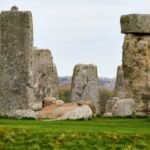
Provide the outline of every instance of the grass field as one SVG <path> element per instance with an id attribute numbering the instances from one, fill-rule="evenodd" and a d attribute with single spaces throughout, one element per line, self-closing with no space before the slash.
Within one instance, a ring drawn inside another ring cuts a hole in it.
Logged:
<path id="1" fill-rule="evenodd" d="M 104 150 L 111 150 L 109 149 L 118 150 L 150 150 L 150 121 L 148 118 L 136 119 L 130 119 L 116 118 L 112 119 L 100 118 L 96 118 L 91 120 L 65 121 L 50 121 L 28 120 L 0 119 L 0 150 L 54 150 Z"/>

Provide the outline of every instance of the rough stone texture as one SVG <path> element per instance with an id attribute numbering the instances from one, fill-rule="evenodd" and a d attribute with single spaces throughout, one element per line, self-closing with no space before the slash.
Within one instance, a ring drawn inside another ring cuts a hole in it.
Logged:
<path id="1" fill-rule="evenodd" d="M 89 106 L 81 106 L 79 107 L 80 106 L 76 107 L 76 108 L 71 110 L 67 112 L 62 116 L 57 119 L 57 120 L 61 120 L 72 119 L 70 120 L 84 119 L 92 118 L 92 111 Z"/>
<path id="2" fill-rule="evenodd" d="M 125 92 L 125 86 L 123 72 L 122 66 L 118 66 L 117 71 L 117 73 L 115 85 L 115 96 L 121 98 L 119 99 L 124 98 L 125 98 L 126 93 Z"/>
<path id="3" fill-rule="evenodd" d="M 46 97 L 43 99 L 43 103 L 44 107 L 47 106 L 51 105 L 52 104 L 56 104 L 56 98 L 54 97 Z"/>
<path id="4" fill-rule="evenodd" d="M 112 97 L 108 100 L 107 101 L 105 109 L 105 113 L 112 112 L 112 109 L 114 105 L 115 105 L 118 100 L 119 102 L 119 98 L 117 97 Z"/>
<path id="5" fill-rule="evenodd" d="M 146 14 L 132 14 L 128 15 L 122 15 L 121 18 L 120 23 L 121 21 L 121 32 L 124 33 L 135 33 L 146 34 L 150 34 L 150 15 Z"/>
<path id="6" fill-rule="evenodd" d="M 122 61 L 124 81 L 125 85 L 125 92 L 126 98 L 132 98 L 136 100 L 136 110 L 140 112 L 141 113 L 145 111 L 145 105 L 147 105 L 145 99 L 144 100 L 142 96 L 145 92 L 146 93 L 150 95 L 150 15 L 149 15 L 130 14 L 132 15 L 121 16 L 121 23 L 122 33 L 126 33 L 123 46 L 123 57 Z"/>
<path id="7" fill-rule="evenodd" d="M 103 117 L 113 117 L 112 112 L 107 112 L 105 113 L 104 113 Z"/>
<path id="8" fill-rule="evenodd" d="M 142 98 L 142 94 L 145 93 L 150 93 L 150 35 L 143 35 L 127 34 L 125 37 L 123 48 L 123 63 L 124 79 L 125 83 L 126 97 L 135 99 L 138 106 L 136 107 L 142 107 L 143 103 Z"/>
<path id="9" fill-rule="evenodd" d="M 92 110 L 88 107 L 90 106 L 78 106 L 77 104 L 73 103 L 65 103 L 67 104 L 62 104 L 64 105 L 59 106 L 55 104 L 53 104 L 42 109 L 42 111 L 38 114 L 38 118 L 41 119 L 45 119 L 60 120 L 73 119 L 71 120 L 80 119 L 87 119 L 92 117 Z"/>
<path id="10" fill-rule="evenodd" d="M 45 97 L 43 101 L 44 105 L 44 106 L 48 106 L 52 104 L 56 104 L 56 98 L 54 97 Z"/>
<path id="11" fill-rule="evenodd" d="M 73 74 L 71 89 L 71 99 L 74 103 L 75 102 L 82 100 L 91 100 L 95 105 L 96 109 L 96 113 L 99 114 L 100 112 L 100 103 L 98 82 L 97 69 L 98 68 L 94 65 L 90 64 L 90 65 L 79 64 L 75 66 Z"/>
<path id="12" fill-rule="evenodd" d="M 31 12 L 27 11 L 2 11 L 0 15 L 0 32 L 1 36 L 0 41 L 0 75 L 0 113 L 4 114 L 12 110 L 24 109 L 28 109 L 29 108 L 29 104 L 33 99 L 34 101 L 33 90 L 33 79 L 32 64 L 33 64 L 32 60 L 33 38 L 32 16 Z"/>
<path id="13" fill-rule="evenodd" d="M 1 51 L 1 11 L 0 13 L 0 53 Z"/>
<path id="14" fill-rule="evenodd" d="M 42 109 L 43 107 L 43 102 L 34 102 L 30 103 L 30 108 L 35 111 L 38 111 Z"/>
<path id="15" fill-rule="evenodd" d="M 39 114 L 30 109 L 25 109 L 27 110 L 14 110 L 8 113 L 7 116 L 11 118 L 15 118 L 19 119 L 24 118 L 32 118 L 36 119 L 38 115 L 36 114 Z"/>
<path id="16" fill-rule="evenodd" d="M 135 101 L 132 99 L 122 99 L 124 100 L 120 100 L 116 102 L 112 109 L 112 112 L 113 116 L 133 116 L 131 115 L 135 114 Z"/>
<path id="17" fill-rule="evenodd" d="M 83 105 L 89 106 L 92 111 L 93 116 L 96 116 L 96 108 L 94 104 L 91 100 L 88 100 L 84 101 L 86 100 L 81 100 L 77 102 L 76 101 L 77 105 L 81 106 L 85 106 Z"/>
<path id="18" fill-rule="evenodd" d="M 56 100 L 56 98 L 54 97 L 45 97 L 43 101 L 44 108 L 46 106 L 48 106 L 54 104 L 55 104 L 59 106 L 65 103 L 64 102 L 63 100 Z"/>
<path id="19" fill-rule="evenodd" d="M 63 105 L 64 103 L 64 101 L 62 100 L 56 100 L 56 105 L 59 106 Z"/>
<path id="20" fill-rule="evenodd" d="M 34 79 L 35 91 L 36 101 L 42 101 L 44 97 L 50 96 L 53 97 L 57 97 L 58 99 L 58 79 L 56 67 L 53 62 L 53 58 L 50 51 L 47 49 L 35 49 L 34 52 Z"/>

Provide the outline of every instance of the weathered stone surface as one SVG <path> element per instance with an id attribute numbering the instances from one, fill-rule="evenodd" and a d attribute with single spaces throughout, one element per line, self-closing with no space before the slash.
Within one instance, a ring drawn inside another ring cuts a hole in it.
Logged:
<path id="1" fill-rule="evenodd" d="M 107 112 L 105 113 L 104 113 L 103 117 L 113 117 L 112 112 Z"/>
<path id="2" fill-rule="evenodd" d="M 112 109 L 112 112 L 113 116 L 133 116 L 131 115 L 135 114 L 135 101 L 132 99 L 122 99 L 124 100 L 120 100 L 116 102 Z"/>
<path id="3" fill-rule="evenodd" d="M 30 108 L 35 111 L 38 111 L 42 109 L 43 107 L 43 102 L 34 102 L 30 103 Z"/>
<path id="4" fill-rule="evenodd" d="M 150 15 L 148 14 L 131 14 L 127 15 L 122 15 L 121 18 L 120 23 L 121 21 L 121 32 L 124 33 L 139 33 L 146 34 L 150 34 Z"/>
<path id="5" fill-rule="evenodd" d="M 118 66 L 117 71 L 117 73 L 115 85 L 115 96 L 121 98 L 119 99 L 125 98 L 126 93 L 125 92 L 125 86 L 123 72 L 122 66 Z"/>
<path id="6" fill-rule="evenodd" d="M 0 76 L 0 113 L 6 113 L 13 110 L 29 109 L 29 103 L 34 100 L 33 91 L 33 71 L 32 67 L 33 67 L 32 57 L 33 41 L 32 16 L 31 12 L 27 11 L 2 11 L 0 15 L 0 32 L 1 36 L 0 41 Z"/>
<path id="7" fill-rule="evenodd" d="M 145 93 L 150 93 L 150 35 L 143 35 L 127 34 L 125 37 L 124 41 L 123 50 L 123 64 L 124 80 L 125 84 L 126 98 L 132 98 L 136 100 L 137 105 L 141 105 L 142 108 L 142 106 L 144 101 L 140 101 L 142 100 L 142 94 Z"/>
<path id="8" fill-rule="evenodd" d="M 71 110 L 67 112 L 62 116 L 57 119 L 57 120 L 61 120 L 72 119 L 70 120 L 84 119 L 92 118 L 92 110 L 88 107 L 90 106 L 80 106 L 76 107 L 76 108 Z"/>
<path id="9" fill-rule="evenodd" d="M 32 118 L 36 119 L 37 117 L 37 113 L 30 109 L 22 110 L 23 109 L 19 110 L 14 110 L 8 113 L 7 116 L 11 118 L 15 118 L 19 119 L 24 118 Z"/>
<path id="10" fill-rule="evenodd" d="M 92 117 L 92 111 L 89 107 L 85 105 L 86 106 L 78 106 L 77 104 L 73 103 L 67 103 L 60 106 L 55 105 L 57 104 L 53 104 L 42 109 L 42 111 L 38 114 L 38 118 L 41 119 L 45 119 L 60 120 L 64 120 L 69 119 L 73 120 L 80 119 L 87 119 Z"/>
<path id="11" fill-rule="evenodd" d="M 62 100 L 56 100 L 56 105 L 59 106 L 63 105 L 64 103 L 64 101 Z"/>
<path id="12" fill-rule="evenodd" d="M 117 103 L 118 100 L 119 102 L 119 98 L 117 97 L 112 97 L 108 100 L 107 101 L 105 109 L 105 113 L 109 112 L 113 112 L 112 111 L 113 106 Z"/>
<path id="13" fill-rule="evenodd" d="M 1 50 L 1 24 L 0 26 L 0 52 Z M 1 11 L 0 13 L 0 25 L 1 23 Z"/>
<path id="14" fill-rule="evenodd" d="M 51 53 L 48 49 L 35 49 L 34 52 L 34 81 L 35 89 L 36 101 L 42 101 L 44 97 L 50 96 L 51 97 L 57 97 L 58 99 L 58 79 L 56 67 L 53 62 L 53 59 Z"/>
<path id="15" fill-rule="evenodd" d="M 125 92 L 126 98 L 132 98 L 136 100 L 136 108 L 137 112 L 142 113 L 147 110 L 146 104 L 147 106 L 146 101 L 143 97 L 142 95 L 146 92 L 149 96 L 150 94 L 150 15 L 139 15 L 135 14 L 131 15 L 121 16 L 121 24 L 123 33 L 127 33 L 124 40 L 123 49 L 123 61 L 122 59 L 123 65 L 123 71 L 125 87 Z"/>
<path id="16" fill-rule="evenodd" d="M 99 114 L 100 112 L 100 106 L 99 89 L 98 84 L 97 67 L 94 65 L 90 64 L 90 65 L 79 64 L 75 66 L 73 74 L 72 82 L 71 89 L 72 87 L 71 94 L 71 99 L 74 103 L 75 102 L 82 100 L 92 100 L 95 105 L 96 109 L 96 113 Z"/>
<path id="17" fill-rule="evenodd" d="M 46 106 L 48 106 L 54 104 L 58 105 L 59 106 L 64 104 L 64 101 L 62 100 L 56 100 L 56 98 L 54 97 L 45 97 L 43 101 L 44 108 Z"/>
<path id="18" fill-rule="evenodd" d="M 82 106 L 87 105 L 85 106 L 89 106 L 92 111 L 93 116 L 96 116 L 96 108 L 94 103 L 90 100 L 85 100 L 87 101 L 83 100 L 81 100 L 77 102 L 76 101 L 77 105 Z"/>
<path id="19" fill-rule="evenodd" d="M 46 106 L 48 106 L 52 104 L 56 104 L 56 98 L 54 97 L 45 97 L 43 101 L 44 108 Z"/>

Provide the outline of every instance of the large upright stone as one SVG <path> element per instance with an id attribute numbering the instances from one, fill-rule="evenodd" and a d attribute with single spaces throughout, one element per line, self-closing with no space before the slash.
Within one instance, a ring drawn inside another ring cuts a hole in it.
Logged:
<path id="1" fill-rule="evenodd" d="M 125 87 L 124 83 L 125 85 L 124 80 L 123 71 L 122 66 L 118 66 L 117 71 L 117 73 L 115 85 L 115 96 L 121 98 L 119 99 L 124 98 L 125 98 Z"/>
<path id="2" fill-rule="evenodd" d="M 138 22 L 137 22 L 133 19 L 134 20 L 130 20 L 130 24 L 132 24 L 132 30 L 136 29 L 135 35 L 133 31 L 132 34 L 126 34 L 124 41 L 123 48 L 123 60 L 122 58 L 123 66 L 123 70 L 125 86 L 126 96 L 128 98 L 132 98 L 136 100 L 137 108 L 137 109 L 141 109 L 144 104 L 144 100 L 142 98 L 142 94 L 145 93 L 150 93 L 150 15 L 136 15 L 136 18 L 138 18 Z M 122 22 L 122 31 L 123 29 L 124 31 L 123 26 L 126 26 L 126 22 Z M 134 15 L 128 15 L 129 18 L 133 16 Z M 129 32 L 124 32 L 127 33 Z"/>
<path id="3" fill-rule="evenodd" d="M 32 16 L 31 12 L 27 11 L 17 11 L 12 10 L 14 11 L 2 11 L 0 15 L 0 32 L 1 36 L 0 41 L 0 75 L 0 114 L 4 114 L 12 110 L 21 109 L 28 109 L 29 107 L 29 103 L 34 99 L 33 92 L 33 77 L 32 64 L 33 64 L 32 60 L 33 38 Z"/>
<path id="4" fill-rule="evenodd" d="M 0 27 L 0 52 L 1 50 L 1 25 Z M 0 25 L 1 23 L 1 11 L 0 13 Z"/>
<path id="5" fill-rule="evenodd" d="M 95 105 L 97 114 L 101 113 L 100 112 L 100 107 L 99 90 L 98 84 L 97 67 L 94 65 L 90 64 L 90 65 L 79 64 L 75 66 L 73 74 L 72 83 L 72 87 L 71 85 L 72 90 L 71 95 L 71 99 L 72 101 L 89 100 L 87 101 L 91 100 L 94 104 Z"/>
<path id="6" fill-rule="evenodd" d="M 120 22 L 121 24 L 121 32 L 126 34 L 131 33 L 149 34 L 150 32 L 150 15 L 148 14 L 131 14 L 127 15 L 122 15 L 121 18 Z"/>
<path id="7" fill-rule="evenodd" d="M 50 96 L 58 98 L 58 79 L 56 67 L 53 62 L 53 58 L 51 54 L 51 51 L 47 49 L 35 49 L 34 52 L 34 77 L 35 75 L 34 82 L 35 88 L 36 102 L 40 102 L 42 101 L 44 97 L 46 97 Z"/>
<path id="8" fill-rule="evenodd" d="M 146 92 L 150 92 L 150 35 L 139 35 L 129 34 L 125 36 L 125 38 L 123 48 L 123 66 L 125 82 L 125 86 L 127 93 L 127 97 L 129 97 L 137 99 L 141 99 L 141 94 Z"/>

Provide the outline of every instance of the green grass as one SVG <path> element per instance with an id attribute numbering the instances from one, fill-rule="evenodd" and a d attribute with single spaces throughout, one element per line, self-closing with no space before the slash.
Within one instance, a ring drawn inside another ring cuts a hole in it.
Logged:
<path id="1" fill-rule="evenodd" d="M 116 118 L 112 119 L 104 118 L 96 118 L 91 120 L 65 121 L 50 121 L 28 120 L 0 119 L 0 150 L 54 150 L 98 150 L 108 150 L 112 149 L 117 150 L 142 150 L 140 149 L 146 150 L 150 150 L 150 120 L 146 118 L 134 119 L 130 119 Z"/>

